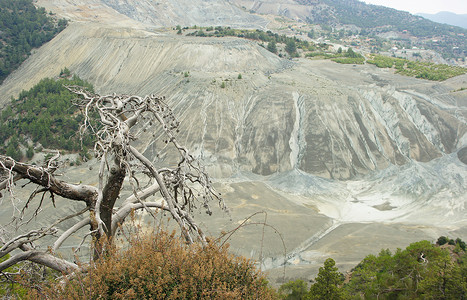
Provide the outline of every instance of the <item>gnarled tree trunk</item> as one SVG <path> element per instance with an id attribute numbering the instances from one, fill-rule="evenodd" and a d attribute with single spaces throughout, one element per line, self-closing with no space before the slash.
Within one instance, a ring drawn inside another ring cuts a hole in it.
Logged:
<path id="1" fill-rule="evenodd" d="M 179 124 L 162 98 L 151 95 L 144 97 L 121 95 L 110 95 L 102 96 L 90 93 L 79 87 L 68 87 L 80 97 L 76 103 L 82 107 L 85 119 L 80 132 L 90 131 L 96 139 L 94 153 L 99 166 L 98 176 L 99 182 L 97 187 L 84 184 L 74 184 L 58 179 L 56 175 L 58 155 L 52 158 L 46 166 L 38 166 L 16 161 L 10 157 L 0 155 L 0 171 L 5 174 L 4 180 L 0 182 L 0 191 L 7 190 L 13 193 L 17 180 L 26 180 L 38 187 L 23 204 L 22 212 L 28 209 L 28 205 L 36 196 L 50 194 L 52 202 L 56 195 L 68 200 L 84 202 L 85 207 L 82 211 L 51 221 L 49 228 L 40 228 L 7 240 L 0 237 L 0 258 L 12 252 L 14 254 L 0 264 L 1 271 L 23 260 L 27 260 L 44 265 L 64 273 L 74 272 L 79 268 L 75 263 L 66 261 L 55 254 L 60 248 L 64 241 L 84 227 L 90 225 L 90 231 L 84 236 L 92 236 L 92 247 L 97 259 L 103 250 L 99 241 L 103 239 L 111 241 L 119 226 L 132 211 L 142 209 L 148 210 L 155 209 L 168 211 L 179 226 L 182 236 L 190 243 L 197 241 L 205 244 L 206 240 L 203 232 L 193 220 L 190 209 L 196 206 L 194 202 L 201 202 L 201 207 L 209 208 L 208 201 L 215 199 L 224 208 L 221 200 L 213 189 L 205 171 L 195 158 L 182 146 L 177 142 L 175 133 Z M 157 124 L 180 157 L 177 167 L 157 169 L 151 161 L 130 144 L 138 137 L 134 128 L 143 118 L 150 119 Z M 31 248 L 37 240 L 51 235 L 58 236 L 51 245 L 41 249 Z M 126 181 L 132 186 L 132 193 L 116 208 L 116 202 Z M 72 218 L 81 218 L 78 222 L 61 232 L 57 229 L 57 225 Z M 150 182 L 149 186 L 141 188 L 137 177 L 145 176 Z M 98 120 L 91 119 L 91 112 L 97 112 Z M 199 186 L 196 192 L 191 191 L 195 184 Z M 199 190 L 203 194 L 198 198 Z M 22 219 L 20 214 L 17 219 Z"/>

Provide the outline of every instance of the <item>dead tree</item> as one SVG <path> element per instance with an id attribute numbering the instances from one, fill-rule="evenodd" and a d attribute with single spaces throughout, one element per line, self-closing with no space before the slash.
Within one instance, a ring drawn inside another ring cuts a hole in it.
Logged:
<path id="1" fill-rule="evenodd" d="M 11 194 L 9 198 L 15 198 L 15 186 L 20 182 L 32 183 L 37 187 L 27 200 L 15 205 L 16 210 L 22 212 L 14 215 L 17 225 L 34 199 L 41 198 L 39 206 L 48 199 L 54 201 L 56 195 L 70 201 L 78 201 L 84 203 L 84 210 L 55 220 L 46 228 L 39 228 L 5 240 L 5 234 L 0 235 L 0 259 L 11 252 L 11 256 L 0 264 L 0 272 L 21 261 L 28 260 L 65 273 L 72 272 L 79 268 L 76 264 L 58 257 L 56 253 L 65 240 L 84 227 L 89 226 L 88 236 L 92 236 L 92 246 L 97 257 L 102 250 L 99 246 L 101 239 L 111 240 L 130 213 L 135 210 L 145 210 L 150 213 L 155 209 L 167 211 L 177 223 L 181 234 L 188 243 L 199 242 L 206 243 L 206 238 L 202 230 L 193 220 L 192 211 L 196 208 L 203 208 L 210 214 L 209 201 L 216 200 L 223 209 L 223 202 L 213 189 L 207 174 L 199 162 L 176 140 L 179 124 L 171 110 L 165 103 L 163 98 L 150 95 L 145 97 L 121 95 L 110 95 L 102 96 L 91 93 L 79 87 L 74 86 L 67 89 L 80 96 L 75 104 L 81 106 L 85 119 L 80 131 L 90 132 L 95 138 L 94 154 L 99 166 L 97 186 L 82 184 L 73 184 L 60 179 L 56 172 L 58 155 L 49 160 L 46 165 L 40 166 L 19 162 L 9 157 L 0 155 L 0 171 L 4 178 L 0 182 L 0 192 Z M 137 129 L 150 123 L 153 129 L 162 131 L 160 137 L 178 153 L 179 161 L 175 168 L 158 168 L 133 145 L 138 136 Z M 124 181 L 131 185 L 131 194 L 116 208 L 116 201 L 121 195 Z M 37 248 L 35 242 L 47 236 L 55 239 L 47 248 Z M 59 232 L 57 225 L 65 221 L 80 218 L 73 226 Z M 39 209 L 33 212 L 35 216 Z"/>

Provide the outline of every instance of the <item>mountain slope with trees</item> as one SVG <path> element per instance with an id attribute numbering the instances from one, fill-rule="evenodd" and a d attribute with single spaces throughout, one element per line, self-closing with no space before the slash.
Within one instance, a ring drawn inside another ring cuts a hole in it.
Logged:
<path id="1" fill-rule="evenodd" d="M 69 85 L 76 85 L 83 86 L 92 91 L 93 86 L 70 73 L 65 67 L 59 79 L 45 78 L 28 91 L 22 91 L 17 99 L 12 99 L 11 104 L 0 113 L 0 151 L 17 160 L 24 158 L 20 146 L 27 148 L 26 153 L 27 158 L 32 158 L 35 146 L 39 143 L 42 147 L 59 149 L 69 151 L 80 151 L 84 148 L 92 146 L 93 142 L 88 135 L 82 137 L 79 133 L 79 127 L 84 119 L 82 115 L 78 113 L 78 107 L 71 102 L 77 97 L 64 86 Z"/>
<path id="2" fill-rule="evenodd" d="M 355 25 L 361 29 L 358 34 L 368 36 L 381 34 L 393 31 L 406 35 L 402 39 L 413 46 L 422 47 L 440 52 L 446 58 L 454 58 L 465 57 L 467 54 L 467 40 L 465 36 L 467 33 L 466 29 L 450 25 L 437 23 L 409 13 L 382 6 L 372 5 L 356 0 L 322 0 L 322 3 L 328 5 L 329 9 L 321 11 L 320 15 L 313 15 L 308 18 L 308 22 L 316 24 L 324 24 L 333 26 L 340 25 Z M 312 6 L 314 1 L 306 0 L 297 0 L 298 2 Z M 418 38 L 416 42 L 410 42 L 410 37 Z"/>
<path id="3" fill-rule="evenodd" d="M 333 259 L 329 258 L 325 261 L 309 290 L 306 283 L 300 279 L 283 284 L 279 290 L 283 299 L 467 299 L 467 259 L 465 242 L 458 238 L 454 240 L 441 236 L 435 244 L 425 240 L 410 244 L 405 250 L 397 249 L 394 254 L 389 249 L 382 249 L 378 255 L 368 255 L 346 276 L 340 273 Z"/>
<path id="4" fill-rule="evenodd" d="M 64 15 L 70 16 L 74 15 L 81 20 L 85 18 L 100 22 L 120 22 L 123 16 L 146 26 L 158 27 L 177 26 L 230 26 L 236 28 L 269 28 L 271 22 L 261 15 L 273 15 L 287 18 L 284 25 L 289 26 L 297 25 L 296 20 L 307 22 L 321 27 L 327 35 L 344 30 L 346 34 L 368 37 L 387 38 L 386 34 L 406 48 L 418 47 L 433 50 L 442 54 L 445 59 L 464 59 L 467 52 L 467 42 L 465 38 L 467 30 L 459 27 L 437 23 L 409 13 L 381 6 L 371 5 L 355 0 L 291 0 L 287 1 L 269 0 L 255 1 L 251 0 L 211 1 L 191 1 L 181 0 L 141 1 L 129 0 L 125 1 L 103 0 L 87 1 L 88 7 L 82 6 L 79 0 L 67 0 L 69 6 L 61 5 L 63 1 L 55 0 L 40 0 L 38 3 L 52 10 L 62 11 Z M 95 18 L 100 10 L 106 11 L 102 19 Z"/>
<path id="5" fill-rule="evenodd" d="M 47 14 L 44 8 L 36 8 L 33 4 L 32 0 L 0 0 L 0 83 L 28 57 L 32 49 L 39 47 L 53 38 L 58 33 L 66 27 L 67 21 L 63 19 L 57 21 Z"/>

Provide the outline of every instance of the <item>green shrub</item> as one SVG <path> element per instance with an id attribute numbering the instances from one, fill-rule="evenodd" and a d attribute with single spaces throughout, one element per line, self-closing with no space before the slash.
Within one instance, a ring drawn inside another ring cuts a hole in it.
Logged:
<path id="1" fill-rule="evenodd" d="M 405 59 L 388 57 L 380 55 L 374 55 L 371 59 L 367 60 L 368 63 L 373 64 L 380 68 L 390 68 L 395 67 L 397 73 L 408 76 L 424 79 L 435 81 L 441 81 L 467 73 L 467 68 L 423 62 L 418 62 L 410 61 Z"/>
<path id="2" fill-rule="evenodd" d="M 441 246 L 442 245 L 446 244 L 449 240 L 446 236 L 440 236 L 437 241 L 436 243 Z"/>

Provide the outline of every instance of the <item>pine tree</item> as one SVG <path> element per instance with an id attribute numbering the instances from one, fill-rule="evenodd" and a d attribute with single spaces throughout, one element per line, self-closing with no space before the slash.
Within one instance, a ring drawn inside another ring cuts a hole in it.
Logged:
<path id="1" fill-rule="evenodd" d="M 335 266 L 335 262 L 332 258 L 328 258 L 324 263 L 324 267 L 320 267 L 319 272 L 315 279 L 316 283 L 311 286 L 310 290 L 310 294 L 308 299 L 320 299 L 327 300 L 331 299 L 335 300 L 340 299 L 344 299 L 343 292 L 339 286 L 342 282 L 342 275 Z"/>
<path id="2" fill-rule="evenodd" d="M 289 52 L 289 55 L 293 56 L 295 54 L 296 50 L 296 44 L 294 40 L 290 39 L 286 44 L 286 45 L 285 49 L 288 54 Z"/>
<path id="3" fill-rule="evenodd" d="M 276 43 L 272 41 L 270 42 L 269 42 L 267 46 L 267 50 L 268 50 L 273 53 L 277 53 L 277 50 Z"/>

